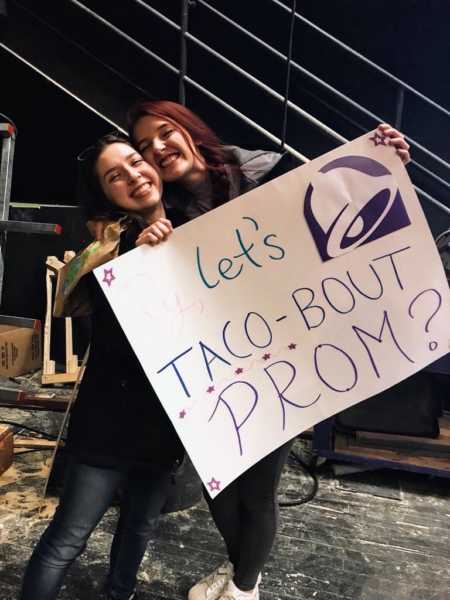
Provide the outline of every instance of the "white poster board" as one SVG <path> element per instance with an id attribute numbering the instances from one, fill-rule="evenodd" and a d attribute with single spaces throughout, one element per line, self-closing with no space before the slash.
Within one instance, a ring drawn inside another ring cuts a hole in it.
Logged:
<path id="1" fill-rule="evenodd" d="M 142 246 L 97 269 L 95 274 L 151 382 L 212 497 L 263 456 L 316 423 L 399 382 L 449 351 L 450 331 L 450 302 L 448 286 L 436 247 L 406 171 L 396 153 L 376 134 L 368 134 L 268 183 L 176 229 L 168 241 L 156 247 Z"/>

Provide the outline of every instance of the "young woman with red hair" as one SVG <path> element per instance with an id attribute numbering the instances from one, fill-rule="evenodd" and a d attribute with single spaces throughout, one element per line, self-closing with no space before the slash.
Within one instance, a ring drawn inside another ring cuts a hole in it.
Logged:
<path id="1" fill-rule="evenodd" d="M 164 201 L 168 216 L 174 225 L 186 222 L 284 173 L 300 163 L 290 155 L 264 151 L 249 151 L 233 146 L 225 146 L 213 131 L 194 113 L 186 107 L 171 101 L 156 100 L 142 102 L 129 111 L 129 124 L 130 136 L 136 148 L 146 160 L 156 168 L 164 182 Z M 188 600 L 257 600 L 259 596 L 258 588 L 262 570 L 271 550 L 276 533 L 278 516 L 277 490 L 282 469 L 291 448 L 291 441 L 268 455 L 240 476 L 213 500 L 204 493 L 214 520 L 226 544 L 229 560 L 199 582 L 189 591 Z M 404 163 L 409 161 L 408 145 L 400 133 L 386 124 L 381 124 L 378 132 L 387 137 Z"/>

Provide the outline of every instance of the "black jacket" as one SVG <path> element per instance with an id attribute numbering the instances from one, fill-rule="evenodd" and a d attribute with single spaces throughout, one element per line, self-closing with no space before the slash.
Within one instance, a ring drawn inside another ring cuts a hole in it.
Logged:
<path id="1" fill-rule="evenodd" d="M 94 275 L 90 273 L 86 276 L 91 289 L 95 310 L 92 320 L 92 330 L 90 354 L 86 369 L 70 419 L 66 448 L 81 461 L 100 466 L 144 466 L 157 469 L 174 466 L 183 459 L 184 449 L 170 421 L 156 395 Z M 121 239 L 120 254 L 134 247 L 135 234 L 127 233 Z"/>
<path id="2" fill-rule="evenodd" d="M 231 200 L 247 192 L 280 176 L 302 164 L 297 158 L 286 152 L 282 154 L 274 152 L 261 150 L 256 151 L 243 149 L 236 146 L 229 146 L 236 160 L 239 170 L 227 169 L 227 176 L 229 187 L 227 200 Z M 215 207 L 214 199 L 211 198 L 201 206 L 196 203 L 196 198 L 175 184 L 165 186 L 165 192 L 163 198 L 168 217 L 174 226 L 179 226 Z"/>

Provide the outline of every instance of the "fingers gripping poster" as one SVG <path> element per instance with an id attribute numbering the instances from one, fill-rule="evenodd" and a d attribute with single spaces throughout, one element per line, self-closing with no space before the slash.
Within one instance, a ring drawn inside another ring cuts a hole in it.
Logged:
<path id="1" fill-rule="evenodd" d="M 378 134 L 368 134 L 280 177 L 178 228 L 166 242 L 156 247 L 140 247 L 96 269 L 96 276 L 209 493 L 214 497 L 245 470 L 286 441 L 324 419 L 395 384 L 450 351 L 450 293 L 437 250 L 408 176 L 397 154 Z"/>

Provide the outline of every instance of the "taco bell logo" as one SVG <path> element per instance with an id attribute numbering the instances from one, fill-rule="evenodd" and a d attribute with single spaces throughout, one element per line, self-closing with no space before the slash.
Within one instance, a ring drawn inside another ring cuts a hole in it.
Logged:
<path id="1" fill-rule="evenodd" d="M 379 162 L 364 156 L 344 156 L 328 163 L 315 174 L 306 191 L 304 206 L 304 214 L 322 260 L 326 261 L 349 252 L 362 245 L 398 230 L 411 224 L 396 182 L 389 170 Z"/>

